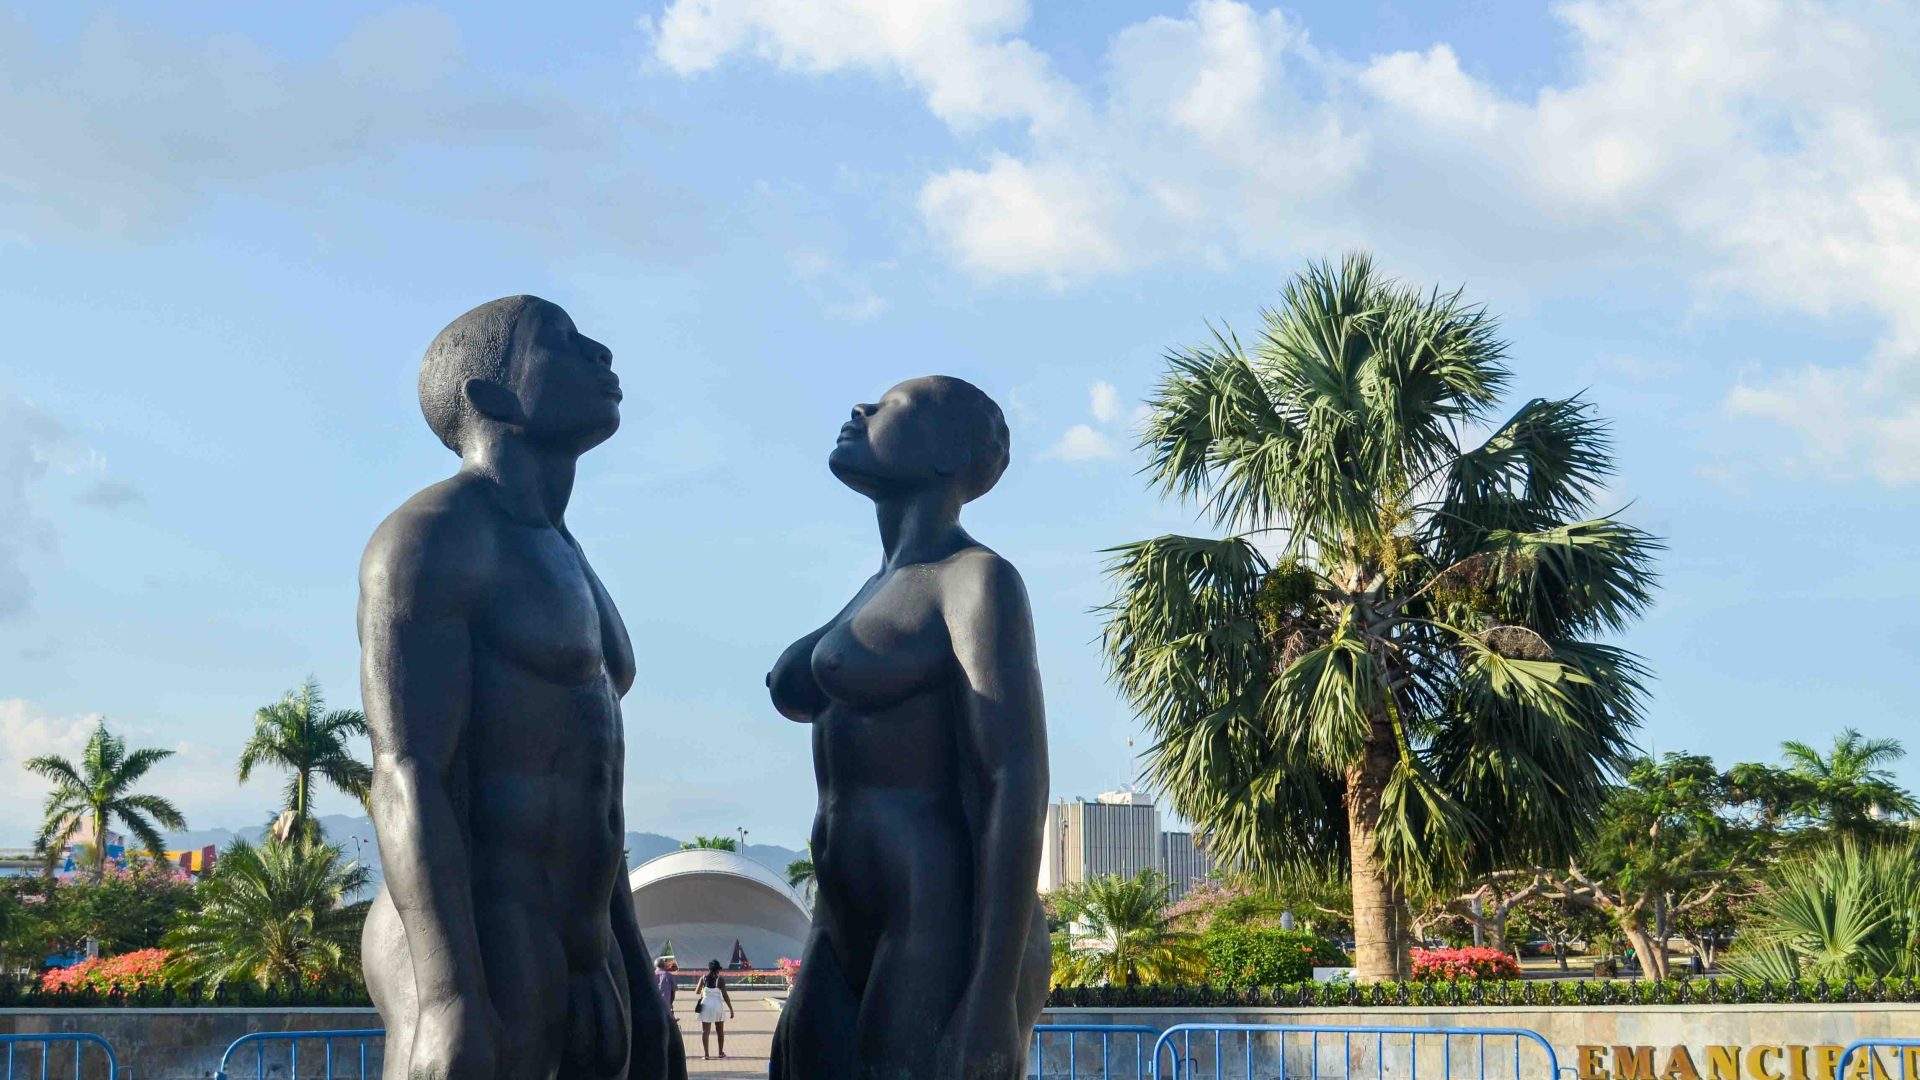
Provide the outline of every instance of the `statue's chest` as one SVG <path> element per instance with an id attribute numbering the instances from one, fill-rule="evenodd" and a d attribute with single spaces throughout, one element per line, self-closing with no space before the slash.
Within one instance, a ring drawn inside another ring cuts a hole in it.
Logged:
<path id="1" fill-rule="evenodd" d="M 616 613 L 597 587 L 587 566 L 576 550 L 559 536 L 535 538 L 516 546 L 513 557 L 505 559 L 486 624 L 487 638 L 499 654 L 548 681 L 570 685 L 584 683 L 611 674 L 625 674 L 624 682 L 631 682 L 632 660 Z"/>

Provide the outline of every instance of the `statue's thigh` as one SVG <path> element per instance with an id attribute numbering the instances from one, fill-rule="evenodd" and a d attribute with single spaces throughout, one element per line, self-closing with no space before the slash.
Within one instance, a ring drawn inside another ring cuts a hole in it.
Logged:
<path id="1" fill-rule="evenodd" d="M 859 1006 L 831 941 L 821 929 L 814 929 L 803 952 L 801 969 L 776 1026 L 771 1059 L 770 1080 L 838 1080 L 855 1076 L 855 1048 Z"/>
<path id="2" fill-rule="evenodd" d="M 475 914 L 490 995 L 503 1032 L 498 1076 L 538 1078 L 554 1076 L 561 1060 L 567 1030 L 568 974 L 565 959 L 556 936 L 538 921 L 524 916 L 515 905 L 482 905 Z"/>
<path id="3" fill-rule="evenodd" d="M 941 1041 L 961 995 L 970 965 L 970 943 L 963 932 L 964 920 L 914 920 L 907 930 L 890 932 L 882 938 L 861 1000 L 858 1042 L 864 1077 L 932 1077 Z"/>

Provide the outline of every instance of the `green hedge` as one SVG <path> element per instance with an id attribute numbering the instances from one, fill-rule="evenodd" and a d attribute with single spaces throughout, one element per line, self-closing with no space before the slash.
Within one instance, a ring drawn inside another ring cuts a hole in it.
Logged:
<path id="1" fill-rule="evenodd" d="M 309 988 L 294 992 L 263 989 L 253 984 L 229 985 L 212 995 L 167 987 L 156 987 L 125 994 L 105 994 L 92 991 L 40 992 L 34 979 L 0 978 L 0 1007 L 39 1009 L 91 1009 L 125 1007 L 151 1008 L 166 1007 L 371 1007 L 371 1001 L 363 985 Z"/>
<path id="2" fill-rule="evenodd" d="M 1207 977 L 1212 984 L 1272 986 L 1302 983 L 1310 980 L 1314 966 L 1346 966 L 1348 957 L 1331 942 L 1310 933 L 1257 926 L 1216 924 L 1201 936 L 1201 947 L 1205 956 Z"/>
<path id="3" fill-rule="evenodd" d="M 1464 980 L 1452 982 L 1388 982 L 1369 985 L 1306 982 L 1270 987 L 1240 987 L 1221 985 L 1055 988 L 1047 1004 L 1053 1008 L 1189 1007 L 1198 1008 L 1271 1007 L 1325 1007 L 1329 1008 L 1627 1006 L 1678 1004 L 1854 1003 L 1863 1002 L 1920 1003 L 1920 981 L 1912 979 L 1757 981 L 1698 978 L 1662 981 L 1588 980 Z"/>

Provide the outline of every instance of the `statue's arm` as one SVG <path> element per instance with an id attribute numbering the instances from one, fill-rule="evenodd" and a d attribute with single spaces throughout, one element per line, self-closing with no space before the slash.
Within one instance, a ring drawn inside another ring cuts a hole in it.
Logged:
<path id="1" fill-rule="evenodd" d="M 423 1027 L 440 1019 L 453 1029 L 486 1024 L 489 1005 L 474 918 L 467 827 L 456 811 L 453 784 L 470 718 L 473 661 L 466 576 L 475 564 L 466 552 L 436 551 L 422 528 L 396 515 L 377 533 L 362 564 L 359 627 L 362 650 L 362 695 L 374 748 L 371 800 L 386 883 L 407 939 Z"/>
<path id="2" fill-rule="evenodd" d="M 964 786 L 981 794 L 970 816 L 975 860 L 973 947 L 969 982 L 964 1000 L 975 1007 L 1012 1010 L 1035 910 L 1048 777 L 1044 708 L 1031 616 L 1025 588 L 1013 566 L 997 556 L 985 555 L 959 566 L 942 595 L 948 630 L 961 673 L 964 710 L 963 767 L 972 772 Z"/>

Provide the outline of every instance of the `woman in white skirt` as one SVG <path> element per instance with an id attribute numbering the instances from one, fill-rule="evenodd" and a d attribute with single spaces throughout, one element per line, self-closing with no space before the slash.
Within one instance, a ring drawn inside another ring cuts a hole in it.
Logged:
<path id="1" fill-rule="evenodd" d="M 732 1018 L 734 1011 L 721 971 L 721 963 L 716 959 L 710 962 L 708 970 L 697 985 L 696 1015 L 701 1024 L 703 1058 L 709 1058 L 709 1032 L 717 1033 L 719 1058 L 726 1059 L 724 1021 Z"/>

